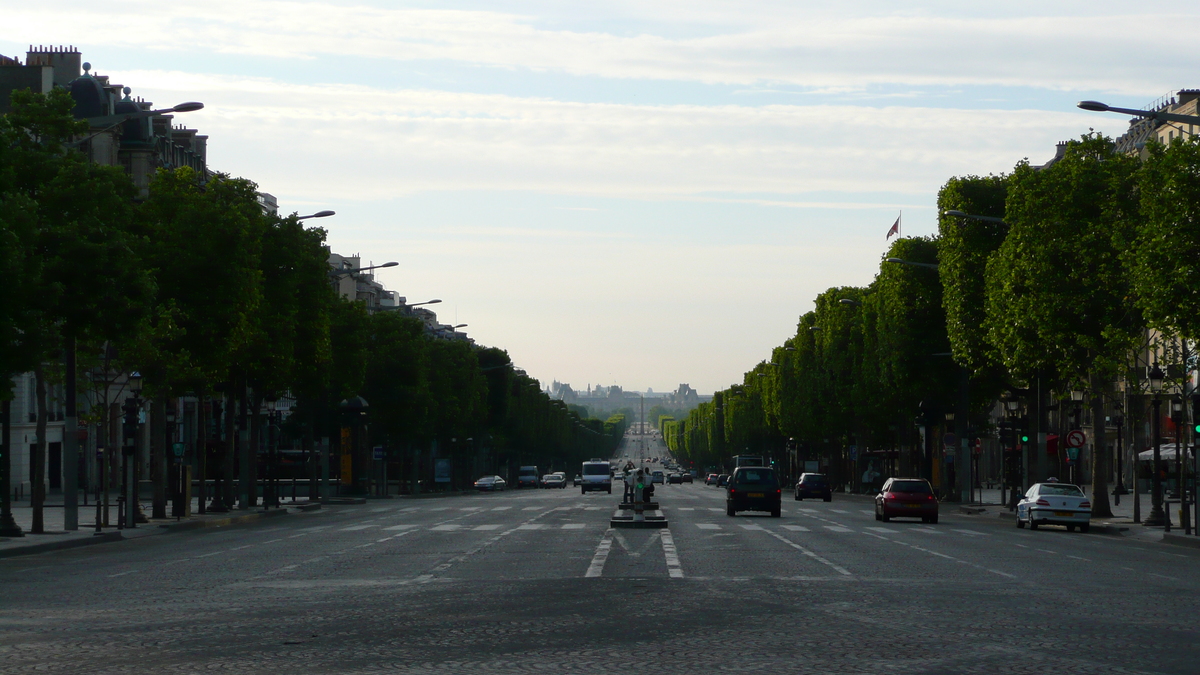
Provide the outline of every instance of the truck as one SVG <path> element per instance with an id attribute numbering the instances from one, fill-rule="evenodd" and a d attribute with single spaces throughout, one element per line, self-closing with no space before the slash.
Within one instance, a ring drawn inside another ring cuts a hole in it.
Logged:
<path id="1" fill-rule="evenodd" d="M 528 466 L 520 466 L 518 472 L 517 488 L 528 487 L 536 488 L 540 487 L 540 477 L 541 475 L 537 466 L 532 465 Z"/>
<path id="2" fill-rule="evenodd" d="M 733 469 L 744 466 L 751 467 L 760 467 L 765 466 L 763 456 L 753 455 L 738 455 L 732 457 Z"/>
<path id="3" fill-rule="evenodd" d="M 612 489 L 612 469 L 608 461 L 602 459 L 594 458 L 582 463 L 581 478 L 581 494 L 585 494 L 590 491 L 605 491 L 611 495 Z"/>

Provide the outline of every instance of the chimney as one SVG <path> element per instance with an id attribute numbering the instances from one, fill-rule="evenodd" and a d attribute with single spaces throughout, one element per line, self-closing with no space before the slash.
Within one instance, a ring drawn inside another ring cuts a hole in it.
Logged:
<path id="1" fill-rule="evenodd" d="M 36 49 L 31 45 L 27 53 L 26 66 L 51 66 L 54 72 L 53 79 L 54 85 L 65 87 L 73 80 L 79 77 L 81 73 L 81 53 L 72 46 L 66 47 L 47 47 L 39 45 Z"/>

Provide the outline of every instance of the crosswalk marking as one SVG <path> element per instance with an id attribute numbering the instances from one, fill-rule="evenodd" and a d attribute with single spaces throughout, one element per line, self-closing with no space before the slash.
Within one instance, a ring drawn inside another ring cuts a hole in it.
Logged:
<path id="1" fill-rule="evenodd" d="M 783 528 L 790 531 L 801 532 L 806 532 L 810 531 L 808 527 L 796 525 L 782 525 Z"/>
<path id="2" fill-rule="evenodd" d="M 459 524 L 442 524 L 429 528 L 430 530 L 435 531 L 455 531 L 460 529 L 463 526 Z"/>
<path id="3" fill-rule="evenodd" d="M 698 523 L 696 524 L 699 529 L 712 530 L 720 530 L 721 528 L 720 524 L 710 523 Z"/>
<path id="4" fill-rule="evenodd" d="M 963 529 L 954 529 L 953 531 L 969 535 L 976 536 L 990 536 L 988 534 L 971 530 Z"/>
<path id="5" fill-rule="evenodd" d="M 386 531 L 413 529 L 420 526 L 413 524 L 402 524 L 400 525 L 391 526 L 383 528 Z"/>
<path id="6" fill-rule="evenodd" d="M 587 525 L 583 523 L 567 523 L 563 524 L 561 529 L 567 530 L 570 529 L 584 529 Z"/>
<path id="7" fill-rule="evenodd" d="M 808 513 L 815 513 L 816 511 L 815 509 L 807 508 L 798 508 L 797 510 L 801 512 Z"/>
<path id="8" fill-rule="evenodd" d="M 831 508 L 828 510 L 835 513 L 844 514 L 848 514 L 849 512 L 845 510 L 841 509 L 835 509 Z"/>
<path id="9" fill-rule="evenodd" d="M 696 511 L 695 507 L 681 507 L 676 510 L 683 511 Z"/>
<path id="10" fill-rule="evenodd" d="M 756 524 L 740 524 L 741 527 L 746 530 L 755 530 L 762 531 L 764 528 Z"/>
<path id="11" fill-rule="evenodd" d="M 491 531 L 499 529 L 502 526 L 498 524 L 485 524 L 476 526 L 472 529 L 476 531 Z"/>
<path id="12" fill-rule="evenodd" d="M 515 529 L 522 530 L 539 530 L 545 528 L 545 524 L 537 523 L 529 523 L 520 525 Z"/>
<path id="13" fill-rule="evenodd" d="M 377 525 L 358 525 L 356 526 L 352 526 L 341 528 L 340 527 L 340 531 L 355 531 L 362 530 L 374 527 L 377 527 Z"/>
<path id="14" fill-rule="evenodd" d="M 502 511 L 509 510 L 513 507 L 509 506 L 498 506 L 500 507 L 495 507 L 490 510 L 494 511 Z"/>
<path id="15" fill-rule="evenodd" d="M 841 526 L 836 526 L 826 525 L 825 528 L 833 532 L 845 533 L 854 532 L 849 528 Z"/>
<path id="16" fill-rule="evenodd" d="M 862 513 L 868 515 L 874 515 L 876 511 L 864 509 L 859 511 Z"/>
<path id="17" fill-rule="evenodd" d="M 528 506 L 530 507 L 523 507 L 522 511 L 529 511 L 540 510 L 544 507 L 532 506 Z"/>
<path id="18" fill-rule="evenodd" d="M 724 509 L 716 507 L 708 507 L 708 510 L 716 512 L 720 512 L 724 510 Z"/>
<path id="19" fill-rule="evenodd" d="M 893 528 L 879 527 L 866 527 L 865 529 L 877 532 L 893 534 L 899 531 Z"/>

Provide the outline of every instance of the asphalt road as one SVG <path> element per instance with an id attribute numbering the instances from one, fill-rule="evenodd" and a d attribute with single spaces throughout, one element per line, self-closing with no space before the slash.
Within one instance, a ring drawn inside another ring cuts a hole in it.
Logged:
<path id="1" fill-rule="evenodd" d="M 659 486 L 657 496 L 671 522 L 668 530 L 609 529 L 618 496 L 574 490 L 530 490 L 436 499 L 374 501 L 212 531 L 194 531 L 0 561 L 0 672 L 51 671 L 89 673 L 228 671 L 323 673 L 426 672 L 659 672 L 916 673 L 1200 673 L 1198 555 L 1188 550 L 1048 527 L 1031 533 L 1004 522 L 944 513 L 939 525 L 875 521 L 864 498 L 836 495 L 833 503 L 785 500 L 782 519 L 753 514 L 725 517 L 721 491 L 700 484 Z"/>

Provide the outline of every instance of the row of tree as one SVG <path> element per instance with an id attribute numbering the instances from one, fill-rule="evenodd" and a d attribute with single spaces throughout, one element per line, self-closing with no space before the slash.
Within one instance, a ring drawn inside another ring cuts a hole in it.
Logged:
<path id="1" fill-rule="evenodd" d="M 14 92 L 9 113 L 0 118 L 0 265 L 6 282 L 0 286 L 0 377 L 32 371 L 36 380 L 38 439 L 32 462 L 36 530 L 43 497 L 48 393 L 76 373 L 84 391 L 92 387 L 94 405 L 79 414 L 82 422 L 97 426 L 101 447 L 119 447 L 118 407 L 108 390 L 134 370 L 141 374 L 153 421 L 164 421 L 169 401 L 192 395 L 199 400 L 195 445 L 200 475 L 225 479 L 214 500 L 232 504 L 235 455 L 241 455 L 242 499 L 253 501 L 255 455 L 264 429 L 263 402 L 289 392 L 297 403 L 288 428 L 307 444 L 315 437 L 339 438 L 341 402 L 360 395 L 369 402 L 372 440 L 409 448 L 468 438 L 482 440 L 475 446 L 516 461 L 567 462 L 596 455 L 608 456 L 624 432 L 623 419 L 583 420 L 543 393 L 535 380 L 512 366 L 505 352 L 460 341 L 433 339 L 419 320 L 393 312 L 369 313 L 365 305 L 340 298 L 332 287 L 325 230 L 262 209 L 254 182 L 224 175 L 202 175 L 188 168 L 158 172 L 143 196 L 121 168 L 94 164 L 75 148 L 88 125 L 72 117 L 73 99 L 62 89 L 48 93 Z M 163 484 L 163 434 L 154 434 L 153 481 Z M 250 429 L 249 443 L 238 443 L 237 418 Z M 206 466 L 207 448 L 216 445 L 215 466 Z M 11 386 L 0 388 L 0 399 L 11 399 Z"/>
<path id="2" fill-rule="evenodd" d="M 884 257 L 905 262 L 884 262 L 869 287 L 833 287 L 816 297 L 814 310 L 800 317 L 796 333 L 732 387 L 664 429 L 673 451 L 705 464 L 719 464 L 729 449 L 785 447 L 786 440 L 828 457 L 847 447 L 916 447 L 915 423 L 928 423 L 933 415 L 966 407 L 972 418 L 958 429 L 984 430 L 986 412 L 1002 394 L 1022 397 L 1027 406 L 1043 392 L 1087 391 L 1095 425 L 1091 438 L 1104 439 L 1104 405 L 1115 398 L 1114 383 L 1143 381 L 1146 374 L 1130 368 L 1138 351 L 1158 353 L 1181 387 L 1192 362 L 1187 347 L 1200 336 L 1200 287 L 1195 274 L 1200 251 L 1200 144 L 1194 139 L 1148 145 L 1140 157 L 1116 153 L 1112 139 L 1093 133 L 1068 143 L 1063 157 L 1043 169 L 1021 161 L 1008 175 L 952 177 L 938 193 L 939 233 L 935 237 L 898 239 Z M 1109 511 L 1105 484 L 1112 460 L 1104 442 L 1094 443 L 1094 508 L 1098 514 Z M 1182 346 L 1169 352 L 1147 345 L 1148 336 Z M 989 217 L 983 220 L 947 214 L 948 210 Z"/>

